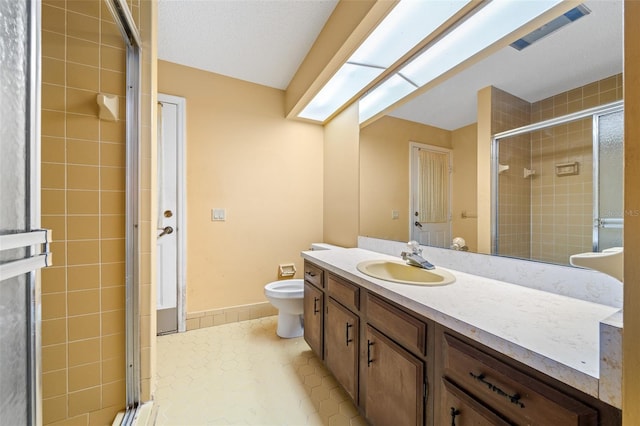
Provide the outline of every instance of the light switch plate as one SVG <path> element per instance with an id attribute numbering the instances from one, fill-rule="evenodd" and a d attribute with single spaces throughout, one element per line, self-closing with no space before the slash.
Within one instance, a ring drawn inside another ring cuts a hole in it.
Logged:
<path id="1" fill-rule="evenodd" d="M 211 220 L 214 221 L 225 221 L 226 219 L 226 209 L 222 208 L 215 208 L 211 210 Z"/>

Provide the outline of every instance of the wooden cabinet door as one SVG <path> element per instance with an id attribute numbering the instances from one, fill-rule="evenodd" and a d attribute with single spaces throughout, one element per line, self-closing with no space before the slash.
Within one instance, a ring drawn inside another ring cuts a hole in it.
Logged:
<path id="1" fill-rule="evenodd" d="M 367 359 L 365 408 L 367 420 L 372 424 L 377 426 L 414 425 L 424 425 L 425 389 L 424 363 L 419 359 L 389 339 L 374 328 L 368 325 L 366 329 Z"/>
<path id="2" fill-rule="evenodd" d="M 332 299 L 328 298 L 326 311 L 324 335 L 325 343 L 325 360 L 326 364 L 338 382 L 343 386 L 354 401 L 358 405 L 358 356 L 359 334 L 359 318 L 354 314 Z"/>
<path id="3" fill-rule="evenodd" d="M 318 289 L 314 286 L 305 281 L 304 286 L 304 338 L 316 355 L 322 359 L 323 353 L 323 315 L 324 307 L 323 292 Z"/>
<path id="4" fill-rule="evenodd" d="M 440 409 L 441 417 L 440 422 L 436 421 L 436 424 L 442 425 L 463 426 L 507 426 L 512 424 L 497 415 L 464 391 L 445 378 L 442 378 L 442 394 Z"/>

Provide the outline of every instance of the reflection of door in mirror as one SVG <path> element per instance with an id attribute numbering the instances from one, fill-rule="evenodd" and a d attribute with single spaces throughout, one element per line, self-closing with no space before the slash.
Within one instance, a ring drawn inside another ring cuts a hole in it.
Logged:
<path id="1" fill-rule="evenodd" d="M 601 251 L 610 247 L 622 247 L 623 215 L 623 134 L 624 130 L 623 123 L 624 115 L 622 110 L 601 115 L 595 118 L 596 122 L 597 135 L 594 141 L 594 174 L 596 178 L 594 189 L 597 198 L 594 204 L 594 218 L 593 251 Z"/>
<path id="2" fill-rule="evenodd" d="M 411 240 L 415 240 L 424 245 L 439 247 L 449 247 L 451 243 L 451 150 L 422 144 L 411 143 L 411 210 L 412 214 L 411 227 Z"/>

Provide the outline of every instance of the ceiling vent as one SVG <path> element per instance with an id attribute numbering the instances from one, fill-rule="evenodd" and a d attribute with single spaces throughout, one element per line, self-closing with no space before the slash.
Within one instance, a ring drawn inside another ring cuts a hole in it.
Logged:
<path id="1" fill-rule="evenodd" d="M 556 31 L 566 25 L 577 20 L 582 17 L 591 13 L 591 12 L 585 5 L 580 5 L 575 8 L 556 18 L 546 24 L 514 42 L 510 46 L 518 50 L 521 50 L 529 46 L 539 40 Z"/>

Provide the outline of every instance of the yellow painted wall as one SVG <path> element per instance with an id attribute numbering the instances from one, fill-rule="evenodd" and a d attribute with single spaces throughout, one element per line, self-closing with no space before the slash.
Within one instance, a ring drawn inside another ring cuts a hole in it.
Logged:
<path id="1" fill-rule="evenodd" d="M 357 243 L 359 216 L 359 140 L 358 107 L 356 103 L 344 110 L 324 127 L 324 193 L 323 238 L 325 242 L 345 247 L 356 247 Z"/>
<path id="2" fill-rule="evenodd" d="M 409 178 L 410 142 L 416 142 L 448 148 L 452 148 L 451 141 L 451 132 L 442 129 L 392 117 L 385 116 L 360 130 L 360 235 L 399 241 L 409 241 Z M 392 210 L 397 210 L 400 216 L 396 221 L 392 219 Z M 457 157 L 454 152 L 454 162 Z"/>
<path id="3" fill-rule="evenodd" d="M 476 123 L 451 131 L 451 146 L 453 150 L 453 172 L 452 181 L 453 185 L 452 208 L 452 237 L 463 237 L 470 251 L 477 252 L 477 217 L 472 217 L 477 215 L 477 125 Z M 467 214 L 468 218 L 461 218 L 464 210 Z"/>
<path id="4" fill-rule="evenodd" d="M 477 230 L 477 253 L 491 254 L 491 161 L 492 113 L 492 87 L 487 87 L 478 91 L 477 100 L 477 112 L 478 116 L 477 127 L 477 203 L 478 217 L 477 221 L 478 225 Z"/>
<path id="5" fill-rule="evenodd" d="M 623 358 L 623 426 L 636 426 L 640 418 L 640 380 L 640 308 L 640 265 L 637 260 L 640 252 L 640 188 L 638 184 L 640 180 L 640 46 L 637 42 L 640 38 L 640 27 L 637 23 L 640 19 L 640 2 L 626 0 L 625 5 L 625 54 L 624 83 L 625 113 L 625 207 L 624 239 L 625 253 L 624 276 L 624 313 Z"/>
<path id="6" fill-rule="evenodd" d="M 187 128 L 187 313 L 196 312 L 266 301 L 263 290 L 265 284 L 278 278 L 278 264 L 294 262 L 301 276 L 302 264 L 299 251 L 308 249 L 310 243 L 322 240 L 323 154 L 323 128 L 318 125 L 292 121 L 284 119 L 284 91 L 278 90 L 159 60 L 158 69 L 158 92 L 186 98 Z M 226 208 L 227 218 L 225 222 L 211 222 L 212 208 Z"/>

